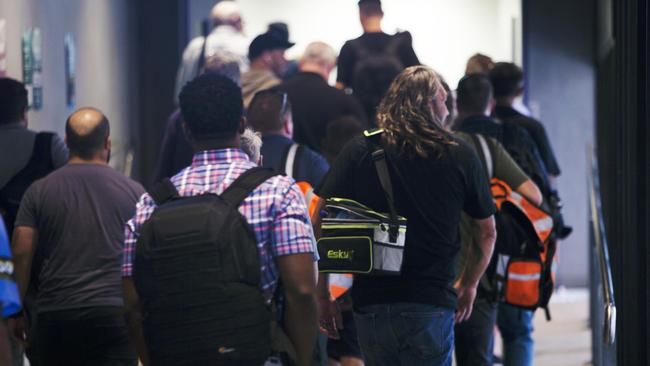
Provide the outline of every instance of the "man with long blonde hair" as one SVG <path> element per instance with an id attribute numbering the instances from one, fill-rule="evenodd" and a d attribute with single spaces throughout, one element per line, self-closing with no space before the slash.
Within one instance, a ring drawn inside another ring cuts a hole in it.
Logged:
<path id="1" fill-rule="evenodd" d="M 394 276 L 355 275 L 352 291 L 359 341 L 367 365 L 451 365 L 454 323 L 466 320 L 471 313 L 478 282 L 488 263 L 496 236 L 493 217 L 495 209 L 479 159 L 472 148 L 443 128 L 442 123 L 448 113 L 445 103 L 446 93 L 434 71 L 424 66 L 414 66 L 406 69 L 394 80 L 379 107 L 377 116 L 378 126 L 382 128 L 380 144 L 385 152 L 393 187 L 393 193 L 397 214 L 407 218 L 408 224 L 401 274 Z M 375 168 L 371 144 L 366 137 L 358 137 L 347 144 L 335 162 L 318 195 L 324 199 L 333 197 L 348 198 L 362 203 L 379 212 L 388 212 L 389 208 Z M 459 249 L 458 226 L 462 209 L 472 217 L 482 255 L 471 255 L 458 283 L 454 287 L 455 264 Z M 323 290 L 320 303 L 322 320 L 332 319 L 331 306 L 325 306 L 327 293 Z M 315 225 L 319 226 L 319 218 L 315 217 Z"/>

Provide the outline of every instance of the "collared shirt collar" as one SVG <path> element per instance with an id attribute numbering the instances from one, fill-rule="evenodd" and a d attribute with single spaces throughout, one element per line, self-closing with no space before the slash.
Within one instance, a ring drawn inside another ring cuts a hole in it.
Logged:
<path id="1" fill-rule="evenodd" d="M 240 162 L 249 162 L 250 160 L 248 156 L 240 148 L 227 148 L 225 149 L 206 150 L 195 153 L 193 157 L 192 163 L 192 167 L 227 163 Z"/>

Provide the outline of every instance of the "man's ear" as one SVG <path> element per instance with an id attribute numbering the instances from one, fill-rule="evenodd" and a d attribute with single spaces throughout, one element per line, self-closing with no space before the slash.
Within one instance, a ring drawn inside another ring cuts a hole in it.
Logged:
<path id="1" fill-rule="evenodd" d="M 293 139 L 294 127 L 292 116 L 292 113 L 287 113 L 285 118 L 284 121 L 284 131 L 287 136 Z"/>
<path id="2" fill-rule="evenodd" d="M 22 113 L 21 120 L 24 126 L 24 127 L 28 127 L 28 110 L 29 109 L 25 108 Z"/>
<path id="3" fill-rule="evenodd" d="M 490 98 L 487 109 L 487 114 L 491 114 L 493 110 L 496 105 L 496 99 L 492 97 L 493 98 Z"/>
<path id="4" fill-rule="evenodd" d="M 110 137 L 111 136 L 107 136 L 104 143 L 104 149 L 110 151 L 112 146 L 112 141 Z"/>
<path id="5" fill-rule="evenodd" d="M 240 119 L 239 126 L 239 133 L 240 135 L 244 133 L 247 125 L 247 121 L 245 116 L 244 118 L 243 115 Z"/>

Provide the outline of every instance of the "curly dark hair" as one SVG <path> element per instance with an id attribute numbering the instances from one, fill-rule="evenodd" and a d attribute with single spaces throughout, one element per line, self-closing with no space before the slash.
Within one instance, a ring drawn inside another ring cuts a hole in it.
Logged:
<path id="1" fill-rule="evenodd" d="M 215 74 L 204 74 L 186 84 L 179 95 L 179 99 L 182 116 L 193 137 L 197 140 L 202 140 L 218 138 L 229 138 L 238 133 L 243 110 L 243 105 L 241 89 L 229 78 Z"/>
<path id="2" fill-rule="evenodd" d="M 28 104 L 28 94 L 24 84 L 14 79 L 3 77 L 5 78 L 0 78 L 0 124 L 3 124 L 17 122 L 21 119 L 27 108 Z"/>
<path id="3" fill-rule="evenodd" d="M 433 70 L 425 66 L 413 66 L 407 68 L 395 78 L 379 106 L 377 116 L 378 126 L 384 129 L 383 139 L 390 145 L 395 147 L 399 153 L 404 153 L 410 156 L 428 157 L 431 151 L 441 154 L 445 151 L 446 147 L 457 144 L 449 132 L 443 128 L 443 122 L 439 116 L 433 114 L 429 104 L 442 87 L 440 79 Z"/>

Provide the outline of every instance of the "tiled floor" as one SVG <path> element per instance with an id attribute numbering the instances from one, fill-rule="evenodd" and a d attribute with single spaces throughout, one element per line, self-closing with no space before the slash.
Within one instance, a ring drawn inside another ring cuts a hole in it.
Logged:
<path id="1" fill-rule="evenodd" d="M 537 312 L 535 319 L 535 327 L 534 338 L 536 342 L 535 357 L 535 366 L 577 366 L 590 365 L 591 355 L 591 330 L 588 323 L 589 315 L 589 295 L 587 289 L 561 289 L 553 296 L 550 308 L 552 318 L 552 322 L 547 322 L 543 312 Z"/>
<path id="2" fill-rule="evenodd" d="M 535 366 L 580 366 L 591 365 L 591 331 L 588 324 L 589 312 L 589 295 L 587 289 L 571 289 L 561 288 L 552 296 L 550 308 L 552 321 L 547 322 L 543 311 L 539 311 L 535 314 L 533 339 L 535 340 Z M 501 345 L 498 338 L 495 347 L 495 353 L 500 355 Z"/>

